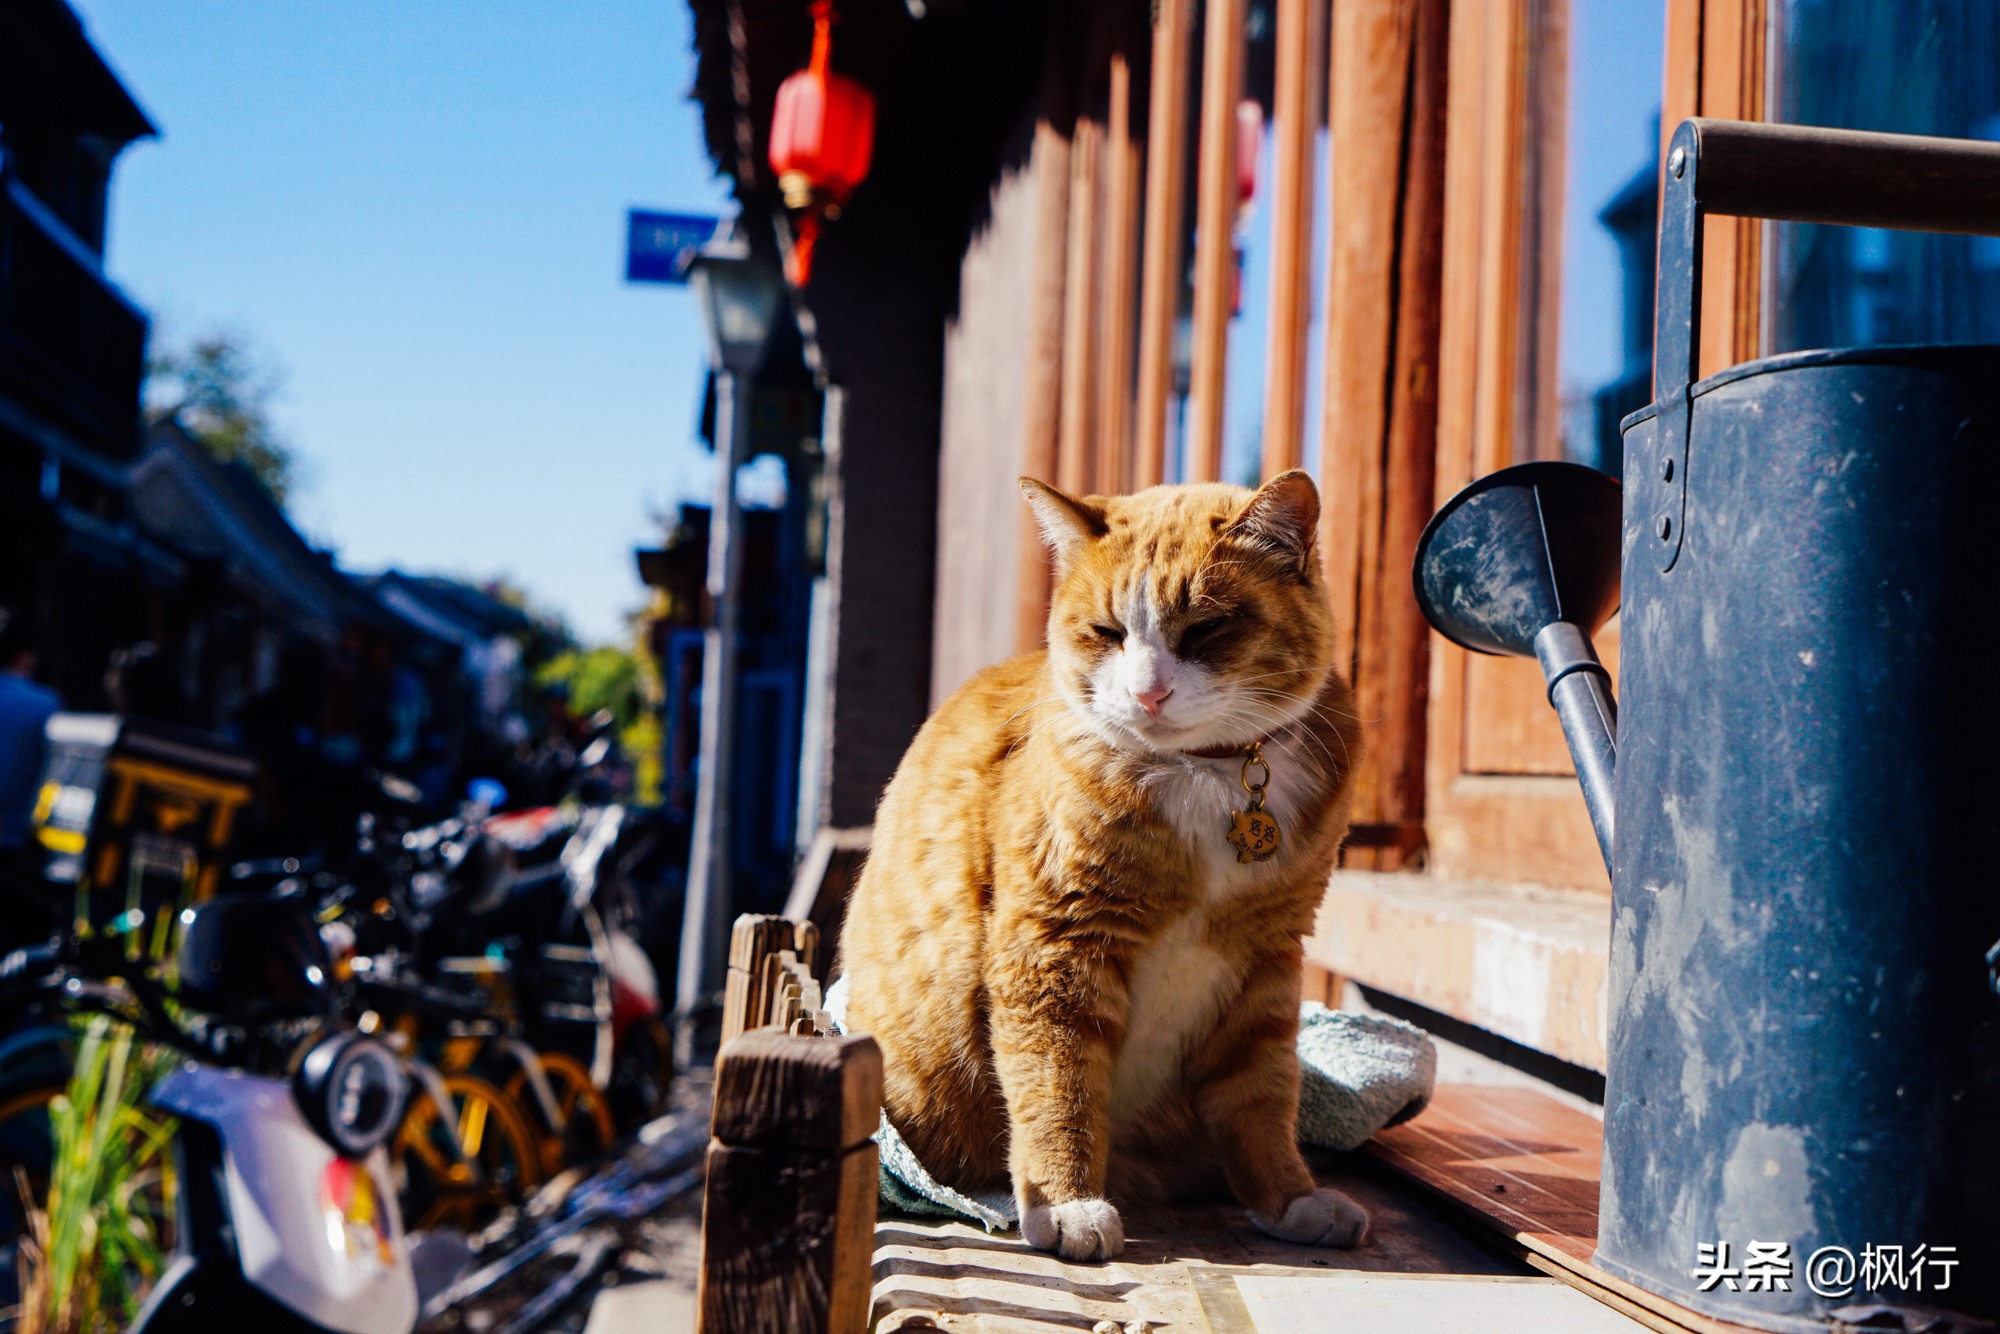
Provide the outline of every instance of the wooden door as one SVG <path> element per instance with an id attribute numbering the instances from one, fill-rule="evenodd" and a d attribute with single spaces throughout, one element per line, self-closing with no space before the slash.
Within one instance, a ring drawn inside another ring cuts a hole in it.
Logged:
<path id="1" fill-rule="evenodd" d="M 1436 500 L 1441 503 L 1474 478 L 1513 462 L 1567 456 L 1616 470 L 1616 418 L 1650 400 L 1651 273 L 1659 140 L 1648 125 L 1620 128 L 1631 140 L 1629 160 L 1604 147 L 1606 105 L 1626 122 L 1653 109 L 1631 101 L 1654 89 L 1666 128 L 1686 115 L 1754 112 L 1744 25 L 1762 31 L 1751 0 L 1457 0 L 1453 7 L 1448 102 Z M 1604 890 L 1608 880 L 1538 668 L 1532 661 L 1476 656 L 1434 639 L 1427 755 L 1427 827 L 1433 868 L 1441 874 Z M 1754 239 L 1731 234 L 1711 255 L 1711 284 L 1754 297 Z M 1591 246 L 1616 250 L 1622 276 L 1615 313 L 1593 275 Z M 1602 353 L 1591 339 L 1599 328 L 1624 340 L 1617 361 L 1579 379 L 1575 367 Z M 1742 300 L 1710 300 L 1704 312 L 1717 322 L 1755 329 Z M 1737 337 L 1705 339 L 1724 365 L 1743 354 Z M 1597 641 L 1615 676 L 1618 638 L 1615 620 Z M 1630 163 L 1623 180 L 1604 175 L 1613 161 Z M 1704 57 L 1703 40 L 1729 57 Z M 1730 96 L 1703 90 L 1703 76 Z"/>

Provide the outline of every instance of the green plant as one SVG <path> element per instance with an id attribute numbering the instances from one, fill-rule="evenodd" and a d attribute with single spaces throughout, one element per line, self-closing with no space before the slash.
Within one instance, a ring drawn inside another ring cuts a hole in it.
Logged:
<path id="1" fill-rule="evenodd" d="M 45 1206 L 29 1204 L 29 1235 L 21 1249 L 22 1281 L 21 1334 L 91 1334 L 127 1324 L 164 1266 L 170 1246 L 172 1120 L 147 1110 L 144 1097 L 170 1066 L 170 1056 L 138 1040 L 130 1028 L 103 1015 L 82 1020 L 75 1067 L 66 1091 L 51 1101 L 49 1112 L 56 1155 Z"/>
<path id="2" fill-rule="evenodd" d="M 627 645 L 610 644 L 562 651 L 535 670 L 535 683 L 543 688 L 558 687 L 565 691 L 571 713 L 586 718 L 601 710 L 609 710 L 617 720 L 616 735 L 621 752 L 634 764 L 632 800 L 641 805 L 655 805 L 660 801 L 662 732 L 658 712 L 662 693 L 657 662 L 653 661 L 644 633 L 635 633 Z"/>

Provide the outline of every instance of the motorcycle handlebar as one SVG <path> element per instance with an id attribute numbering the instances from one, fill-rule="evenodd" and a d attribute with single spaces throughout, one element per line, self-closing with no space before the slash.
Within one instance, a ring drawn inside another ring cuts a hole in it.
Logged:
<path id="1" fill-rule="evenodd" d="M 492 1018 L 485 1002 L 436 985 L 406 979 L 371 976 L 355 977 L 356 990 L 363 1000 L 372 999 L 413 1008 L 444 1018 L 471 1020 Z"/>

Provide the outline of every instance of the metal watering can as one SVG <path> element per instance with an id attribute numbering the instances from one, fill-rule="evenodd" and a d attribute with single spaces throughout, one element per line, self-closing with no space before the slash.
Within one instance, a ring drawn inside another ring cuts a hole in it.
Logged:
<path id="1" fill-rule="evenodd" d="M 1612 876 L 1614 923 L 1598 1267 L 1703 1314 L 1777 1331 L 1822 1331 L 1835 1322 L 1916 1330 L 1941 1310 L 1991 1316 L 2000 1286 L 2000 1004 L 1991 970 L 2000 962 L 2000 650 L 1984 589 L 2000 525 L 2000 347 L 1930 346 L 1811 351 L 1761 359 L 1694 383 L 1704 214 L 2000 236 L 2000 144 L 1691 119 L 1675 131 L 1663 176 L 1655 403 L 1623 422 L 1626 487 L 1571 463 L 1529 463 L 1480 479 L 1437 512 L 1418 545 L 1416 596 L 1432 625 L 1467 649 L 1539 658 Z M 1619 604 L 1622 564 L 1622 720 L 1589 639 Z"/>

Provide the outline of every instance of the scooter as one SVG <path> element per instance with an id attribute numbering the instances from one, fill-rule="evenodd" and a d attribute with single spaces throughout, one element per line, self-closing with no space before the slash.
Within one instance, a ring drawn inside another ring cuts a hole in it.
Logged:
<path id="1" fill-rule="evenodd" d="M 227 1328 L 355 1334 L 409 1334 L 418 1316 L 418 1294 L 383 1146 L 398 1124 L 409 1088 L 400 1063 L 386 1045 L 328 1022 L 333 1001 L 330 958 L 299 900 L 229 894 L 182 912 L 177 987 L 170 990 L 102 939 L 17 951 L 0 964 L 0 992 L 44 991 L 74 1010 L 108 1013 L 189 1059 L 151 1090 L 151 1103 L 177 1117 L 175 1257 L 138 1313 L 130 1334 L 171 1334 Z"/>

